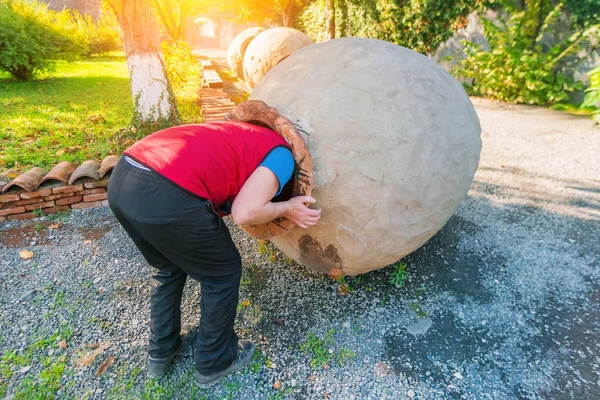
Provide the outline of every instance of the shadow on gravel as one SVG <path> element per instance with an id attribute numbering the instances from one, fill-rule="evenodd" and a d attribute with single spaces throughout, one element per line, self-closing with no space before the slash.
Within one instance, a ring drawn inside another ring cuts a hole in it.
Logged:
<path id="1" fill-rule="evenodd" d="M 583 216 L 598 218 L 600 209 L 600 182 L 596 180 L 563 179 L 548 175 L 537 173 L 533 174 L 522 168 L 514 166 L 504 166 L 499 168 L 479 166 L 479 171 L 490 174 L 494 174 L 500 177 L 498 183 L 492 183 L 486 179 L 476 178 L 473 191 L 487 195 L 495 195 L 519 201 L 535 202 L 540 207 L 550 204 L 567 206 L 578 211 Z M 549 191 L 535 185 L 542 182 L 558 190 Z M 530 187 L 526 182 L 536 183 Z"/>
<path id="2" fill-rule="evenodd" d="M 476 206 L 478 215 L 489 217 L 489 221 L 475 218 L 481 226 L 458 214 L 452 218 L 444 228 L 422 248 L 405 258 L 415 279 L 406 289 L 406 295 L 412 295 L 421 280 L 431 289 L 442 292 L 449 301 L 429 317 L 433 322 L 430 329 L 422 334 L 412 335 L 406 329 L 390 332 L 384 337 L 385 357 L 397 373 L 444 391 L 449 398 L 481 398 L 482 394 L 489 394 L 493 398 L 516 398 L 521 399 L 544 398 L 567 399 L 600 398 L 600 368 L 599 364 L 600 334 L 600 289 L 595 271 L 600 264 L 600 222 L 555 214 L 538 207 L 514 205 L 499 207 L 482 196 L 468 198 L 466 210 Z M 560 282 L 545 282 L 540 290 L 544 291 L 541 303 L 536 296 L 530 298 L 518 277 L 537 273 L 537 263 L 548 266 L 560 275 L 561 268 L 566 268 L 563 292 Z M 513 228 L 524 231 L 522 244 L 538 241 L 540 258 L 549 253 L 548 259 L 532 260 L 518 255 L 532 249 L 500 246 L 501 230 L 510 233 Z M 470 387 L 461 384 L 464 377 L 456 378 L 453 371 L 460 371 L 471 376 Z M 567 272 L 575 275 L 576 289 L 570 293 L 572 283 Z M 564 254 L 556 250 L 570 244 L 571 248 Z M 490 228 L 496 237 L 489 240 Z M 553 239 L 547 242 L 547 235 L 553 235 Z M 571 262 L 564 265 L 563 256 Z M 504 321 L 507 315 L 516 317 Z M 480 240 L 487 235 L 488 241 Z"/>

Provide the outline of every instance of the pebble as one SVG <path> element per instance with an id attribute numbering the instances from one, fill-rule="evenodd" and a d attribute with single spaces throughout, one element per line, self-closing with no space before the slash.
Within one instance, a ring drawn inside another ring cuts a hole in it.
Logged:
<path id="1" fill-rule="evenodd" d="M 407 327 L 407 331 L 411 334 L 414 335 L 423 334 L 427 332 L 432 325 L 432 320 L 428 318 L 423 318 L 418 321 L 418 322 Z"/>
<path id="2" fill-rule="evenodd" d="M 407 392 L 407 396 L 412 399 L 413 398 L 415 397 L 415 392 L 411 389 Z"/>
<path id="3" fill-rule="evenodd" d="M 35 290 L 29 290 L 22 294 L 18 299 L 19 302 L 25 301 L 28 298 L 35 293 Z"/>
<path id="4" fill-rule="evenodd" d="M 21 374 L 25 374 L 33 367 L 29 365 L 30 366 L 26 366 L 22 368 L 18 371 Z"/>

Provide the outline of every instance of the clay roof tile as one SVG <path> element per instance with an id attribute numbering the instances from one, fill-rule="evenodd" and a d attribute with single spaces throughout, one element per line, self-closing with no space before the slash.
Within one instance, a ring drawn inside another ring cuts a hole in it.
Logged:
<path id="1" fill-rule="evenodd" d="M 109 176 L 109 174 L 115 166 L 119 160 L 119 156 L 114 155 L 110 155 L 106 157 L 105 157 L 100 164 L 99 172 L 100 178 L 104 178 L 105 176 Z"/>
<path id="2" fill-rule="evenodd" d="M 35 167 L 20 175 L 11 181 L 3 187 L 2 192 L 6 192 L 11 189 L 15 189 L 20 188 L 29 192 L 35 190 L 44 176 L 48 173 L 43 168 Z"/>
<path id="3" fill-rule="evenodd" d="M 22 174 L 18 175 L 14 179 L 10 180 L 11 175 L 10 171 L 6 173 L 0 174 L 0 193 L 11 191 L 25 191 L 30 192 L 42 187 L 51 187 L 65 185 L 72 185 L 76 181 L 81 179 L 98 181 L 103 178 L 108 178 L 112 170 L 118 161 L 120 156 L 110 155 L 103 159 L 101 163 L 94 160 L 88 160 L 78 167 L 75 163 L 64 161 L 55 166 L 49 173 L 42 168 L 35 167 Z"/>
<path id="4" fill-rule="evenodd" d="M 80 179 L 84 179 L 86 178 L 95 180 L 99 180 L 100 176 L 99 172 L 100 164 L 97 160 L 88 160 L 78 167 L 71 175 L 67 184 L 71 185 Z"/>
<path id="5" fill-rule="evenodd" d="M 36 188 L 40 187 L 57 186 L 57 184 L 67 184 L 69 178 L 73 172 L 77 167 L 75 163 L 64 161 L 58 164 L 40 180 Z"/>

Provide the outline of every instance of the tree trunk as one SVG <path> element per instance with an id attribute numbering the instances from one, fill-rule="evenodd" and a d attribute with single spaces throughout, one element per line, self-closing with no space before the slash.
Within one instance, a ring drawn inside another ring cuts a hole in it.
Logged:
<path id="1" fill-rule="evenodd" d="M 326 0 L 326 24 L 327 40 L 335 39 L 335 0 Z"/>
<path id="2" fill-rule="evenodd" d="M 338 29 L 340 33 L 340 37 L 345 37 L 349 36 L 348 13 L 348 5 L 347 0 L 343 0 L 340 2 L 338 1 L 337 5 L 341 15 L 341 20 L 338 20 Z"/>
<path id="3" fill-rule="evenodd" d="M 282 18 L 283 26 L 288 27 L 292 27 L 297 7 L 296 0 L 289 0 L 289 1 L 284 14 L 283 13 Z"/>
<path id="4" fill-rule="evenodd" d="M 109 4 L 113 7 L 115 14 L 120 26 L 124 44 L 131 85 L 132 94 L 134 101 L 134 120 L 144 123 L 163 122 L 175 124 L 180 122 L 175 100 L 166 72 L 162 50 L 160 44 L 159 27 L 150 2 L 146 0 L 109 0 Z"/>
<path id="5" fill-rule="evenodd" d="M 534 33 L 533 32 L 532 43 L 530 49 L 534 51 L 536 44 L 537 46 L 537 40 L 542 28 L 545 19 L 548 14 L 546 11 L 545 2 L 540 0 L 539 5 L 539 9 L 537 15 L 536 27 Z"/>

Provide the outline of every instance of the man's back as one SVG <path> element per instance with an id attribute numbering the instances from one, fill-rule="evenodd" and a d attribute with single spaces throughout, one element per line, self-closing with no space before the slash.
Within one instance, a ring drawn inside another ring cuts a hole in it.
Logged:
<path id="1" fill-rule="evenodd" d="M 288 147 L 287 142 L 279 135 L 270 129 L 242 122 L 214 122 L 200 125 L 183 125 L 159 131 L 141 140 L 126 150 L 124 154 L 166 178 L 187 191 L 211 201 L 216 207 L 220 207 L 236 196 L 243 184 L 273 148 L 283 146 Z"/>

